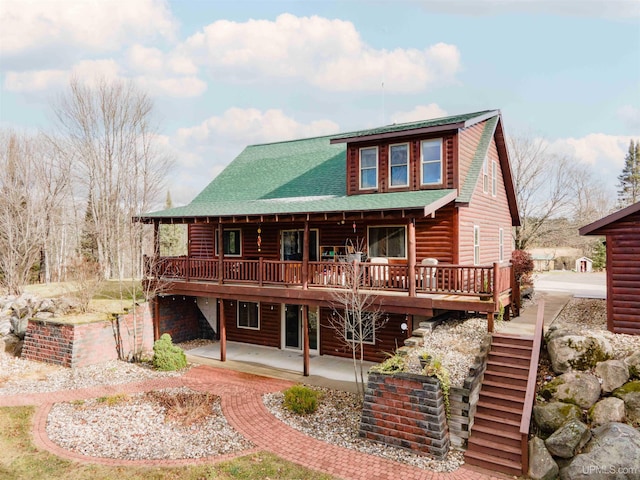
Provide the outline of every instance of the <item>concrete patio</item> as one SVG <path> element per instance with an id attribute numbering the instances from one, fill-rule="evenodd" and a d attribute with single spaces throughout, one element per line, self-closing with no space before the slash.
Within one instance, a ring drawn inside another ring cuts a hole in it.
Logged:
<path id="1" fill-rule="evenodd" d="M 220 362 L 220 346 L 219 341 L 211 344 L 186 351 L 188 362 L 232 369 L 237 371 L 279 378 L 313 385 L 322 386 L 348 391 L 355 391 L 355 377 L 353 360 L 349 359 L 323 355 L 311 354 L 310 359 L 310 373 L 308 377 L 303 376 L 303 356 L 301 351 L 289 350 L 232 342 L 227 342 L 227 358 L 225 362 Z M 367 381 L 367 371 L 375 363 L 371 362 L 364 362 L 364 380 Z"/>

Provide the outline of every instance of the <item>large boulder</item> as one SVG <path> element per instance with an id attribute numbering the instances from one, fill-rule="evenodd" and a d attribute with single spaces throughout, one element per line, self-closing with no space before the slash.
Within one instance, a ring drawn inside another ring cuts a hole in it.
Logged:
<path id="1" fill-rule="evenodd" d="M 11 331 L 11 325 L 10 316 L 4 316 L 0 313 L 0 337 L 9 334 Z"/>
<path id="2" fill-rule="evenodd" d="M 589 417 L 593 426 L 598 426 L 613 422 L 624 422 L 626 417 L 625 410 L 625 404 L 623 400 L 615 397 L 606 397 L 595 404 L 589 411 Z"/>
<path id="3" fill-rule="evenodd" d="M 4 352 L 13 356 L 20 357 L 22 350 L 23 342 L 20 338 L 13 334 L 9 334 L 3 338 L 4 344 Z"/>
<path id="4" fill-rule="evenodd" d="M 636 378 L 640 379 L 640 350 L 625 358 L 624 362 L 627 366 L 629 370 L 629 373 L 632 378 Z"/>
<path id="5" fill-rule="evenodd" d="M 611 358 L 612 350 L 610 343 L 603 337 L 596 335 L 586 336 L 575 334 L 563 329 L 558 329 L 548 334 L 546 338 L 547 348 L 554 372 L 559 374 L 572 370 L 586 370 L 593 367 L 599 362 Z"/>
<path id="6" fill-rule="evenodd" d="M 528 476 L 533 480 L 553 480 L 557 478 L 559 471 L 559 467 L 558 466 L 547 449 L 543 440 L 537 437 L 533 437 L 529 442 L 529 465 Z"/>
<path id="7" fill-rule="evenodd" d="M 609 393 L 623 385 L 629 380 L 629 369 L 623 360 L 608 360 L 607 361 L 599 362 L 596 366 L 595 373 L 601 380 L 602 391 L 605 393 Z"/>
<path id="8" fill-rule="evenodd" d="M 628 425 L 621 423 L 609 423 L 594 430 L 592 439 L 585 448 L 583 453 L 576 456 L 567 467 L 561 469 L 559 477 L 563 480 L 638 480 L 640 473 L 640 432 Z"/>
<path id="9" fill-rule="evenodd" d="M 535 405 L 533 409 L 534 420 L 539 429 L 548 434 L 554 432 L 566 422 L 575 419 L 581 420 L 582 416 L 582 411 L 578 406 L 561 402 L 551 402 Z"/>
<path id="10" fill-rule="evenodd" d="M 612 395 L 624 401 L 626 417 L 628 422 L 636 425 L 640 425 L 640 381 L 636 380 L 630 382 L 615 390 Z"/>
<path id="11" fill-rule="evenodd" d="M 583 372 L 566 372 L 555 379 L 545 387 L 550 393 L 551 397 L 555 400 L 576 405 L 583 409 L 588 409 L 599 400 L 601 393 L 601 387 L 598 378 L 589 373 Z"/>
<path id="12" fill-rule="evenodd" d="M 591 433 L 589 429 L 585 424 L 578 420 L 570 420 L 553 433 L 545 442 L 546 447 L 552 455 L 563 458 L 570 458 L 576 455 L 591 437 Z"/>

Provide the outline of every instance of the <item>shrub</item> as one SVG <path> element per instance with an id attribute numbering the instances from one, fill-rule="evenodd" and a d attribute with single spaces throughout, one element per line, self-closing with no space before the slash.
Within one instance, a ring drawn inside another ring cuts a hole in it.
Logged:
<path id="1" fill-rule="evenodd" d="M 182 349 L 172 344 L 171 336 L 165 332 L 154 344 L 153 349 L 154 353 L 152 361 L 154 367 L 159 370 L 164 371 L 175 371 L 186 367 L 187 365 L 186 357 Z"/>
<path id="2" fill-rule="evenodd" d="M 529 253 L 523 250 L 514 250 L 512 254 L 512 259 L 511 259 L 513 266 L 515 278 L 521 284 L 530 284 L 532 280 L 531 277 L 534 267 L 533 259 Z"/>
<path id="3" fill-rule="evenodd" d="M 406 369 L 406 358 L 402 355 L 398 353 L 391 355 L 381 363 L 377 365 L 372 366 L 370 370 L 377 373 L 386 374 L 392 374 L 405 371 Z"/>
<path id="4" fill-rule="evenodd" d="M 293 412 L 299 414 L 308 414 L 313 413 L 317 410 L 319 393 L 316 391 L 301 385 L 295 385 L 284 391 L 284 407 Z"/>

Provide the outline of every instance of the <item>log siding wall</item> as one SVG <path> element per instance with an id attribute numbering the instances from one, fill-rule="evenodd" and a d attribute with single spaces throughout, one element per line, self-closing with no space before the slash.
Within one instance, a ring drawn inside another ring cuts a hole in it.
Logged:
<path id="1" fill-rule="evenodd" d="M 403 191 L 415 191 L 423 189 L 446 188 L 456 188 L 458 179 L 454 179 L 455 165 L 455 134 L 448 133 L 441 135 L 433 135 L 426 137 L 400 137 L 384 143 L 378 143 L 366 142 L 348 145 L 346 154 L 347 170 L 347 195 L 357 194 L 380 193 Z M 420 149 L 421 141 L 442 138 L 443 172 L 443 184 L 434 186 L 430 185 L 426 186 L 421 185 L 421 169 L 420 162 L 421 156 Z M 409 144 L 409 183 L 407 187 L 389 187 L 389 146 L 404 143 Z M 359 149 L 369 147 L 378 147 L 378 188 L 360 190 Z"/>
<path id="2" fill-rule="evenodd" d="M 487 155 L 489 174 L 489 184 L 487 193 L 483 192 L 483 177 L 481 173 L 468 206 L 460 206 L 459 211 L 459 258 L 457 263 L 473 265 L 474 259 L 474 225 L 480 226 L 480 259 L 479 264 L 486 265 L 499 261 L 499 229 L 502 228 L 504 233 L 504 261 L 509 262 L 513 250 L 512 233 L 512 222 L 504 184 L 504 180 L 496 146 L 495 139 L 492 138 Z M 475 143 L 475 137 L 482 133 L 479 129 L 472 127 L 460 133 L 460 144 Z M 497 171 L 498 179 L 496 196 L 492 196 L 491 179 L 491 164 L 494 160 L 497 164 Z"/>
<path id="3" fill-rule="evenodd" d="M 607 265 L 607 312 L 608 330 L 613 332 L 640 335 L 640 212 L 635 212 L 590 234 L 606 235 Z"/>

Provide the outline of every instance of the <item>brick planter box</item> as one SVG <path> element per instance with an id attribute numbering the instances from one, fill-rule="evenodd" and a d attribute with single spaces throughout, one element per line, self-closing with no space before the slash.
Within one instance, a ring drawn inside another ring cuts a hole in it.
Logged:
<path id="1" fill-rule="evenodd" d="M 21 357 L 24 358 L 73 368 L 96 364 L 120 358 L 127 359 L 134 350 L 133 340 L 134 322 L 133 313 L 115 316 L 114 319 L 88 323 L 73 324 L 47 320 L 30 319 L 28 324 Z M 153 330 L 152 313 L 148 303 L 137 307 L 136 316 L 137 345 L 145 351 L 151 351 L 153 346 Z"/>
<path id="2" fill-rule="evenodd" d="M 368 378 L 368 384 L 365 393 L 360 429 L 360 436 L 371 440 L 425 454 L 429 454 L 437 458 L 443 458 L 449 450 L 449 435 L 443 395 L 438 380 L 434 378 L 416 374 L 402 373 L 390 375 L 371 372 Z"/>

